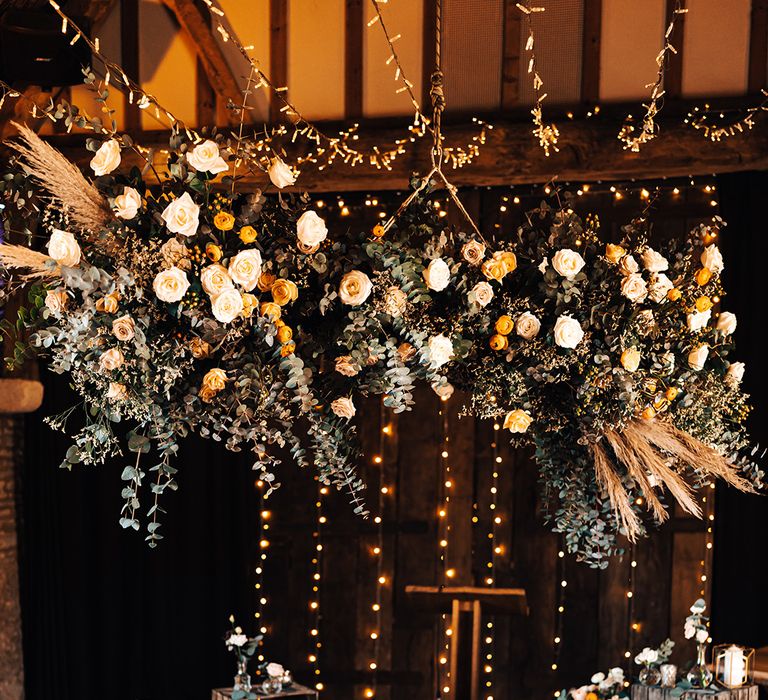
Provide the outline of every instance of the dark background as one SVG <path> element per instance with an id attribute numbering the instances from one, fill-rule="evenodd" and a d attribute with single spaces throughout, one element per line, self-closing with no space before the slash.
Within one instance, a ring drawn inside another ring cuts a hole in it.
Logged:
<path id="1" fill-rule="evenodd" d="M 167 496 L 162 543 L 151 551 L 138 533 L 122 531 L 118 525 L 122 460 L 67 472 L 57 469 L 69 441 L 41 421 L 75 402 L 65 380 L 42 371 L 46 392 L 43 408 L 26 420 L 25 464 L 19 479 L 19 530 L 26 685 L 28 698 L 144 700 L 208 698 L 212 688 L 231 684 L 234 664 L 221 641 L 232 612 L 249 632 L 257 599 L 253 586 L 257 553 L 256 533 L 258 498 L 248 458 L 228 452 L 219 444 L 194 438 L 185 441 L 178 459 L 180 491 Z M 756 399 L 751 424 L 755 442 L 766 443 L 766 408 L 759 403 L 767 394 L 764 336 L 768 248 L 763 211 L 768 182 L 766 173 L 745 173 L 708 180 L 717 185 L 720 210 L 730 224 L 722 236 L 728 294 L 723 307 L 738 314 L 737 355 L 748 364 L 744 383 Z M 714 639 L 762 646 L 768 644 L 768 606 L 763 575 L 768 500 L 719 488 L 717 494 L 713 596 Z M 313 479 L 286 461 L 287 483 L 268 504 L 278 516 L 273 535 L 276 548 L 266 568 L 271 630 L 265 654 L 297 670 L 305 663 L 304 651 L 291 642 L 308 629 L 308 582 L 296 574 L 298 555 L 309 557 L 313 512 Z M 510 230 L 524 206 L 537 203 L 542 188 L 465 192 L 486 230 Z M 660 235 L 682 235 L 687 227 L 713 214 L 701 183 L 689 188 L 686 181 L 680 198 L 662 192 L 657 206 Z M 582 645 L 579 635 L 585 626 L 598 624 L 592 598 L 597 587 L 572 590 L 563 639 L 575 649 Z M 617 202 L 605 186 L 595 188 L 582 207 L 600 211 L 604 227 L 616 227 L 644 206 L 636 196 Z M 578 655 L 581 667 L 544 679 L 549 688 L 586 680 L 597 668 L 597 650 Z M 334 631 L 334 615 L 346 612 L 330 609 L 322 625 L 325 645 L 349 649 L 354 640 Z M 331 517 L 346 518 L 346 499 L 332 496 L 327 506 Z M 515 193 L 524 199 L 516 211 L 499 214 L 499 202 Z M 335 220 L 334 227 L 369 222 L 370 212 L 354 210 L 348 221 Z M 335 572 L 334 585 L 357 587 L 354 570 Z M 517 469 L 528 470 L 527 483 L 533 483 L 532 464 L 522 459 Z M 620 648 L 600 654 L 620 662 Z M 548 669 L 548 657 L 537 662 Z M 518 566 L 518 579 L 527 576 Z"/>

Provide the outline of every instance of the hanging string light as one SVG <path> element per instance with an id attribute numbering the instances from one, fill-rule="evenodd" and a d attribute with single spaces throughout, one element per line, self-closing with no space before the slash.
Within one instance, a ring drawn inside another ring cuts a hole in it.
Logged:
<path id="1" fill-rule="evenodd" d="M 556 584 L 553 650 L 551 668 L 552 672 L 558 672 L 562 646 L 563 622 L 566 606 L 566 589 L 568 584 L 566 576 L 565 559 L 565 552 L 562 537 L 559 537 L 556 567 Z M 555 697 L 559 696 L 559 692 L 554 692 Z"/>
<path id="2" fill-rule="evenodd" d="M 321 667 L 320 658 L 322 646 L 320 630 L 321 618 L 321 588 L 322 566 L 323 542 L 322 533 L 327 520 L 323 508 L 323 498 L 328 492 L 327 487 L 322 486 L 319 480 L 315 478 L 317 485 L 315 507 L 316 523 L 313 533 L 312 572 L 311 591 L 309 603 L 310 613 L 309 645 L 310 651 L 308 658 L 312 672 L 315 689 L 321 691 L 325 688 L 321 678 Z"/>
<path id="3" fill-rule="evenodd" d="M 635 574 L 637 566 L 636 553 L 637 544 L 631 541 L 629 549 L 629 568 L 626 595 L 626 609 L 627 629 L 626 648 L 625 653 L 627 678 L 631 675 L 632 667 L 632 661 L 636 635 L 640 629 L 640 623 L 635 620 L 635 606 L 636 578 Z"/>
<path id="4" fill-rule="evenodd" d="M 684 123 L 703 133 L 704 137 L 713 142 L 719 142 L 730 137 L 750 131 L 754 128 L 757 114 L 768 110 L 768 91 L 762 88 L 761 93 L 764 99 L 757 106 L 747 107 L 745 115 L 743 110 L 736 110 L 740 114 L 744 114 L 740 118 L 728 120 L 728 115 L 735 110 L 712 110 L 709 104 L 705 104 L 703 108 L 695 107 L 687 113 Z"/>
<path id="5" fill-rule="evenodd" d="M 256 576 L 255 587 L 257 601 L 254 616 L 258 626 L 260 635 L 264 636 L 269 632 L 265 619 L 265 610 L 268 603 L 264 588 L 264 572 L 270 543 L 269 536 L 271 513 L 265 506 L 265 482 L 259 478 L 255 484 L 258 494 L 258 504 L 259 512 L 257 538 L 259 552 L 257 565 L 255 571 Z M 260 648 L 256 659 L 261 663 L 265 660 L 262 648 Z M 263 637 L 259 642 L 259 647 L 264 645 Z"/>
<path id="6" fill-rule="evenodd" d="M 449 542 L 452 529 L 449 518 L 449 509 L 453 484 L 452 480 L 448 448 L 449 442 L 447 409 L 442 405 L 438 412 L 440 428 L 440 442 L 439 467 L 438 472 L 440 476 L 438 495 L 439 502 L 437 516 L 439 576 L 443 586 L 450 584 L 456 575 L 456 570 L 449 564 Z M 453 631 L 453 623 L 458 621 L 449 620 L 448 614 L 442 613 L 436 636 L 437 658 L 436 677 L 437 683 L 436 694 L 437 698 L 450 694 L 453 681 L 448 663 L 450 656 Z M 447 396 L 442 401 L 447 401 Z"/>

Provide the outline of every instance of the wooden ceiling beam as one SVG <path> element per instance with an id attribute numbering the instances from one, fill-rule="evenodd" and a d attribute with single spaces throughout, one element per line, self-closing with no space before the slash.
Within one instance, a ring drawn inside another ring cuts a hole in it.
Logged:
<path id="1" fill-rule="evenodd" d="M 584 0 L 584 16 L 582 46 L 582 68 L 581 97 L 582 101 L 588 104 L 594 104 L 599 101 L 600 93 L 600 67 L 601 45 L 602 15 L 602 0 Z"/>
<path id="2" fill-rule="evenodd" d="M 678 0 L 666 0 L 666 15 L 665 30 L 674 19 L 675 24 L 673 34 L 668 38 L 675 50 L 668 55 L 663 88 L 667 97 L 674 99 L 680 98 L 682 94 L 684 41 L 685 31 L 685 21 L 686 15 L 682 13 L 675 16 L 675 10 L 678 5 Z M 686 9 L 686 0 L 679 0 L 680 9 Z"/>
<path id="3" fill-rule="evenodd" d="M 768 86 L 768 0 L 753 0 L 751 9 L 748 78 L 748 91 L 755 93 Z"/>
<path id="4" fill-rule="evenodd" d="M 207 17 L 193 0 L 162 0 L 165 6 L 171 10 L 182 28 L 190 37 L 198 58 L 205 70 L 209 83 L 218 96 L 226 103 L 241 104 L 243 98 L 241 89 L 227 61 L 218 39 L 209 24 Z M 230 109 L 227 114 L 229 123 L 234 124 L 239 122 L 239 115 Z"/>
<path id="5" fill-rule="evenodd" d="M 455 185 L 464 187 L 543 183 L 557 176 L 560 181 L 586 182 L 637 179 L 646 179 L 768 169 L 768 121 L 760 116 L 755 130 L 715 143 L 706 140 L 701 133 L 675 120 L 660 120 L 661 136 L 644 146 L 638 154 L 624 149 L 616 137 L 621 121 L 602 116 L 598 118 L 571 121 L 561 125 L 560 151 L 547 158 L 531 134 L 531 124 L 500 119 L 491 121 L 495 125 L 481 151 L 480 157 L 471 165 L 455 171 L 446 169 L 449 178 Z M 319 192 L 405 190 L 414 171 L 425 171 L 429 158 L 429 140 L 424 138 L 394 162 L 392 171 L 376 170 L 366 166 L 349 167 L 338 161 L 332 167 L 320 172 L 306 167 L 299 178 L 296 189 Z M 404 126 L 368 127 L 361 131 L 355 147 L 363 151 L 389 143 L 402 136 Z M 83 150 L 84 136 L 51 136 L 52 141 L 74 159 L 86 165 L 89 155 Z M 467 144 L 478 132 L 474 124 L 445 126 L 446 144 Z M 162 132 L 132 133 L 136 141 L 146 146 L 167 146 L 167 135 Z M 245 177 L 244 186 L 262 187 L 266 182 Z M 158 166 L 163 167 L 162 156 L 158 153 Z M 129 162 L 132 155 L 125 152 L 124 159 Z"/>

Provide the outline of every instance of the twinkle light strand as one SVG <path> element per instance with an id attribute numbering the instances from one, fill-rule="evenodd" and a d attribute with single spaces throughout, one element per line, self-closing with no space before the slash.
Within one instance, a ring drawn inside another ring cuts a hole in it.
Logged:
<path id="1" fill-rule="evenodd" d="M 270 544 L 269 536 L 271 512 L 265 508 L 265 482 L 260 479 L 255 482 L 258 493 L 258 500 L 259 514 L 257 536 L 259 552 L 257 565 L 255 570 L 256 580 L 254 585 L 257 598 L 256 610 L 254 614 L 259 633 L 263 637 L 268 633 L 268 628 L 265 619 L 265 613 L 268 602 L 264 589 L 264 572 L 266 564 L 268 551 Z M 257 655 L 257 660 L 262 663 L 265 659 L 262 648 Z M 258 643 L 260 648 L 265 644 L 263 638 Z"/>
<path id="2" fill-rule="evenodd" d="M 516 4 L 517 8 L 523 13 L 527 21 L 528 35 L 525 48 L 529 55 L 527 73 L 532 76 L 532 82 L 535 100 L 535 104 L 531 111 L 534 125 L 533 134 L 539 139 L 539 144 L 544 151 L 545 156 L 549 157 L 551 151 L 559 152 L 557 145 L 559 136 L 559 131 L 555 123 L 545 124 L 543 118 L 543 103 L 548 94 L 543 91 L 543 81 L 538 70 L 535 49 L 535 41 L 533 29 L 533 15 L 545 11 L 545 7 L 531 6 L 529 2 Z"/>
<path id="3" fill-rule="evenodd" d="M 631 541 L 629 551 L 629 569 L 627 581 L 626 600 L 626 612 L 627 626 L 626 649 L 624 654 L 627 666 L 626 669 L 628 677 L 631 673 L 632 667 L 632 659 L 636 635 L 640 629 L 640 623 L 635 618 L 636 569 L 637 565 L 636 552 L 637 548 L 635 543 Z"/>
<path id="4" fill-rule="evenodd" d="M 320 628 L 322 615 L 321 610 L 321 591 L 323 543 L 322 533 L 327 520 L 323 508 L 323 498 L 328 492 L 327 487 L 321 485 L 320 481 L 316 478 L 317 488 L 315 506 L 316 523 L 313 533 L 312 571 L 311 592 L 309 603 L 310 613 L 310 621 L 309 638 L 310 652 L 308 658 L 312 672 L 314 685 L 317 691 L 323 690 L 324 686 L 321 677 L 320 659 L 322 647 Z"/>
<path id="5" fill-rule="evenodd" d="M 449 565 L 449 541 L 452 529 L 448 515 L 453 485 L 448 450 L 449 439 L 448 430 L 448 417 L 446 407 L 442 406 L 438 412 L 440 427 L 440 444 L 439 467 L 440 480 L 438 491 L 439 499 L 437 529 L 439 540 L 438 546 L 439 558 L 439 574 L 442 586 L 450 585 L 456 574 L 456 570 Z M 449 620 L 447 613 L 442 613 L 440 619 L 439 632 L 436 636 L 437 656 L 437 698 L 450 694 L 452 681 L 449 665 L 454 620 Z"/>
<path id="6" fill-rule="evenodd" d="M 702 502 L 704 506 L 704 515 L 706 528 L 705 535 L 705 543 L 704 550 L 700 564 L 701 572 L 699 577 L 700 581 L 700 596 L 706 600 L 708 598 L 711 585 L 711 577 L 713 557 L 714 530 L 715 516 L 715 485 L 713 481 L 704 486 L 706 495 L 702 496 Z"/>
<path id="7" fill-rule="evenodd" d="M 755 120 L 758 113 L 768 111 L 768 91 L 762 88 L 761 93 L 764 99 L 757 106 L 747 107 L 745 115 L 735 120 L 726 121 L 726 115 L 734 110 L 710 110 L 710 104 L 705 104 L 703 109 L 698 106 L 689 111 L 685 118 L 684 123 L 703 133 L 703 136 L 713 142 L 718 142 L 736 135 L 744 133 L 753 129 L 755 125 Z M 744 110 L 738 110 L 740 114 Z"/>
<path id="8" fill-rule="evenodd" d="M 671 38 L 678 18 L 689 11 L 682 7 L 682 0 L 677 0 L 671 19 L 664 36 L 664 45 L 656 57 L 657 71 L 656 81 L 646 86 L 651 89 L 650 99 L 648 103 L 643 105 L 646 110 L 642 120 L 642 126 L 638 132 L 631 115 L 627 117 L 618 135 L 618 139 L 622 141 L 624 149 L 639 153 L 640 147 L 658 136 L 658 127 L 655 120 L 662 108 L 665 91 L 664 84 L 665 76 L 671 54 L 677 54 L 677 51 L 671 42 Z"/>
<path id="9" fill-rule="evenodd" d="M 566 578 L 564 545 L 562 537 L 559 537 L 556 567 L 556 584 L 554 629 L 553 642 L 553 651 L 551 667 L 552 672 L 558 672 L 562 646 L 563 624 L 566 605 L 566 591 L 568 583 Z M 559 691 L 555 691 L 555 697 L 559 696 Z"/>

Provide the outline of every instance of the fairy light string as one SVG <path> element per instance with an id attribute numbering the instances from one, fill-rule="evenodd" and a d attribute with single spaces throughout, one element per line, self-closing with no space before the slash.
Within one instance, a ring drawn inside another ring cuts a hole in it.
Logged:
<path id="1" fill-rule="evenodd" d="M 551 669 L 553 673 L 558 671 L 562 646 L 563 623 L 565 611 L 567 580 L 566 576 L 564 543 L 561 535 L 558 539 L 558 547 L 556 565 L 556 585 L 555 606 L 553 646 Z M 555 698 L 559 693 L 555 691 Z"/>
<path id="2" fill-rule="evenodd" d="M 746 115 L 743 110 L 711 110 L 709 104 L 705 104 L 703 108 L 697 106 L 688 112 L 683 122 L 701 133 L 705 138 L 715 143 L 734 136 L 748 132 L 754 128 L 758 114 L 762 112 L 768 111 L 768 93 L 767 89 L 761 89 L 763 99 L 759 104 L 746 108 Z M 737 119 L 728 121 L 726 116 L 735 111 L 744 115 Z"/>
<path id="3" fill-rule="evenodd" d="M 265 612 L 268 601 L 264 591 L 264 572 L 266 564 L 268 551 L 270 544 L 269 536 L 271 512 L 265 508 L 265 482 L 259 478 L 255 483 L 258 494 L 258 504 L 259 512 L 257 538 L 259 552 L 257 565 L 255 569 L 256 578 L 254 586 L 257 598 L 256 610 L 254 616 L 262 639 L 258 642 L 259 650 L 257 658 L 259 662 L 265 661 L 263 652 L 264 638 L 268 631 L 265 619 Z"/>
<path id="4" fill-rule="evenodd" d="M 449 565 L 449 543 L 452 530 L 449 517 L 449 509 L 451 497 L 452 481 L 448 447 L 450 440 L 448 432 L 448 416 L 445 404 L 446 398 L 441 398 L 442 404 L 438 411 L 440 438 L 438 497 L 437 530 L 439 539 L 438 546 L 438 575 L 441 586 L 449 585 L 457 572 Z M 450 656 L 454 621 L 445 613 L 441 613 L 436 637 L 437 657 L 436 679 L 437 683 L 436 698 L 450 695 L 453 681 L 448 663 Z"/>
<path id="5" fill-rule="evenodd" d="M 323 499 L 329 490 L 316 478 L 316 490 L 315 511 L 316 521 L 312 538 L 312 572 L 311 591 L 309 603 L 310 615 L 309 643 L 310 651 L 308 658 L 313 678 L 314 688 L 319 691 L 325 688 L 321 678 L 321 664 L 320 660 L 322 645 L 320 630 L 321 620 L 321 591 L 323 544 L 323 529 L 327 522 L 323 507 Z"/>

